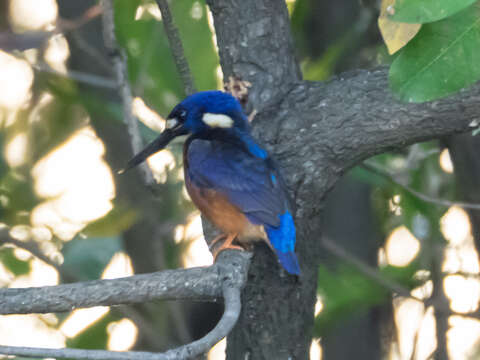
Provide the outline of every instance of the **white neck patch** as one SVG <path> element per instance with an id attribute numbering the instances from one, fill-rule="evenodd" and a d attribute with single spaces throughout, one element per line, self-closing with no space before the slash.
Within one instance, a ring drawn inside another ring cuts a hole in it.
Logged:
<path id="1" fill-rule="evenodd" d="M 203 122 L 213 128 L 217 127 L 224 128 L 230 128 L 232 127 L 234 122 L 232 118 L 227 115 L 223 114 L 205 113 L 202 118 Z"/>

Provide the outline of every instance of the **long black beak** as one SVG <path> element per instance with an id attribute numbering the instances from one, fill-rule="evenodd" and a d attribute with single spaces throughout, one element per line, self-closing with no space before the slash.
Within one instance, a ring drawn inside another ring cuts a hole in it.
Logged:
<path id="1" fill-rule="evenodd" d="M 129 160 L 125 168 L 117 173 L 122 174 L 145 161 L 148 157 L 161 150 L 165 148 L 171 140 L 178 136 L 187 134 L 187 132 L 181 124 L 180 124 L 172 128 L 164 130 L 157 138 L 147 145 L 144 149 Z"/>

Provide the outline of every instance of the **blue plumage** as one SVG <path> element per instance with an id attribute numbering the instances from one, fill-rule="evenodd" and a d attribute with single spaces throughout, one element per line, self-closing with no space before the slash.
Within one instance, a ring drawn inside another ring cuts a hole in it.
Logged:
<path id="1" fill-rule="evenodd" d="M 278 170 L 266 151 L 258 145 L 250 134 L 248 121 L 238 101 L 230 95 L 219 91 L 205 91 L 189 96 L 175 107 L 168 117 L 167 130 L 130 161 L 128 167 L 133 167 L 155 152 L 166 146 L 170 140 L 179 135 L 190 134 L 184 146 L 184 169 L 187 188 L 194 202 L 204 215 L 228 235 L 223 247 L 230 247 L 234 237 L 242 245 L 259 238 L 265 239 L 274 250 L 281 264 L 289 273 L 298 275 L 300 270 L 295 251 L 295 226 L 284 183 Z"/>
<path id="2" fill-rule="evenodd" d="M 199 187 L 212 189 L 224 195 L 243 212 L 252 223 L 261 225 L 280 226 L 279 215 L 285 212 L 287 204 L 284 190 L 277 185 L 273 184 L 270 177 L 276 170 L 269 167 L 264 159 L 255 157 L 241 150 L 238 146 L 216 140 L 204 140 L 196 139 L 191 142 L 186 153 L 188 165 L 185 170 L 187 177 L 191 178 L 193 184 Z"/>
<path id="3" fill-rule="evenodd" d="M 296 238 L 296 232 L 292 214 L 287 210 L 284 214 L 280 215 L 280 225 L 277 227 L 273 227 L 269 225 L 265 226 L 268 238 L 275 250 L 279 260 L 283 267 L 290 273 L 300 275 L 300 270 L 299 265 L 294 251 Z"/>

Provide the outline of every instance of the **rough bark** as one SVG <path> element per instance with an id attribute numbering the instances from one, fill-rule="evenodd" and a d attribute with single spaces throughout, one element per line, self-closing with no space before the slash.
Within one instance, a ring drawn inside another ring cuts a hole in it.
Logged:
<path id="1" fill-rule="evenodd" d="M 255 252 L 247 284 L 242 297 L 242 314 L 234 330 L 227 338 L 227 359 L 298 359 L 306 358 L 310 344 L 316 288 L 316 257 L 306 260 L 307 251 L 299 250 L 302 273 L 300 280 L 280 273 L 277 265 L 269 249 L 260 246 Z M 249 106 L 260 112 L 279 103 L 300 79 L 299 67 L 294 57 L 293 45 L 289 28 L 288 13 L 284 1 L 252 1 L 235 0 L 227 2 L 217 1 L 207 1 L 213 14 L 219 49 L 220 59 L 225 78 L 232 76 L 251 82 L 252 86 L 249 95 Z M 298 234 L 300 248 L 305 234 L 319 233 L 319 221 L 308 223 L 309 229 L 300 224 Z M 276 117 L 271 117 L 272 127 L 266 129 L 266 134 L 272 134 L 278 125 Z"/>
<path id="2" fill-rule="evenodd" d="M 297 204 L 296 221 L 298 229 L 298 253 L 303 275 L 297 280 L 278 271 L 278 266 L 270 250 L 260 246 L 255 253 L 242 299 L 242 315 L 235 329 L 228 338 L 227 356 L 232 359 L 304 359 L 308 357 L 317 283 L 316 272 L 322 251 L 320 244 L 323 201 L 326 194 L 348 168 L 372 155 L 421 141 L 471 130 L 471 122 L 477 119 L 479 109 L 480 85 L 449 98 L 424 104 L 405 104 L 395 101 L 388 88 L 386 69 L 352 72 L 323 83 L 303 82 L 300 77 L 299 68 L 294 56 L 286 7 L 282 0 L 209 0 L 215 23 L 222 66 L 226 77 L 233 75 L 252 83 L 249 106 L 259 111 L 254 123 L 255 134 L 276 157 L 283 168 L 289 186 Z"/>
<path id="3" fill-rule="evenodd" d="M 106 306 L 122 304 L 144 303 L 159 300 L 179 300 L 186 299 L 196 301 L 218 301 L 222 295 L 222 284 L 228 282 L 230 286 L 238 289 L 242 288 L 245 282 L 246 274 L 250 261 L 250 254 L 245 252 L 240 254 L 236 252 L 222 252 L 218 257 L 218 261 L 210 267 L 200 267 L 187 269 L 167 270 L 159 272 L 109 280 L 98 280 L 53 286 L 1 289 L 0 294 L 0 314 L 18 314 L 64 312 L 71 311 L 77 308 L 84 308 L 96 306 Z M 0 236 L 4 236 L 3 231 Z"/>
<path id="4" fill-rule="evenodd" d="M 424 104 L 406 104 L 397 102 L 390 92 L 387 81 L 387 69 L 354 72 L 338 77 L 326 83 L 301 82 L 289 32 L 287 11 L 283 0 L 209 0 L 217 36 L 221 63 L 225 77 L 234 76 L 253 83 L 249 98 L 250 107 L 260 111 L 254 121 L 254 133 L 280 161 L 298 207 L 296 218 L 298 233 L 297 249 L 303 274 L 298 282 L 279 276 L 272 254 L 262 248 L 256 251 L 242 299 L 243 307 L 241 319 L 228 339 L 227 355 L 229 359 L 268 359 L 307 358 L 311 332 L 316 289 L 316 271 L 320 256 L 321 216 L 324 196 L 346 169 L 372 155 L 450 133 L 466 131 L 478 112 L 479 88 L 442 100 Z"/>

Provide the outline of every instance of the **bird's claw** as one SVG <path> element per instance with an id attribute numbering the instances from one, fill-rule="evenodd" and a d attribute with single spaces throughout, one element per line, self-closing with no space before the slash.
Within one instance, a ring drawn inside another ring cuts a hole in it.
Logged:
<path id="1" fill-rule="evenodd" d="M 235 239 L 237 236 L 237 234 L 221 234 L 214 239 L 209 246 L 209 250 L 211 251 L 215 261 L 218 255 L 221 251 L 229 249 L 244 250 L 244 248 L 240 246 L 232 244 Z M 225 239 L 223 243 L 218 249 L 214 249 L 214 245 L 220 241 L 220 240 Z"/>

